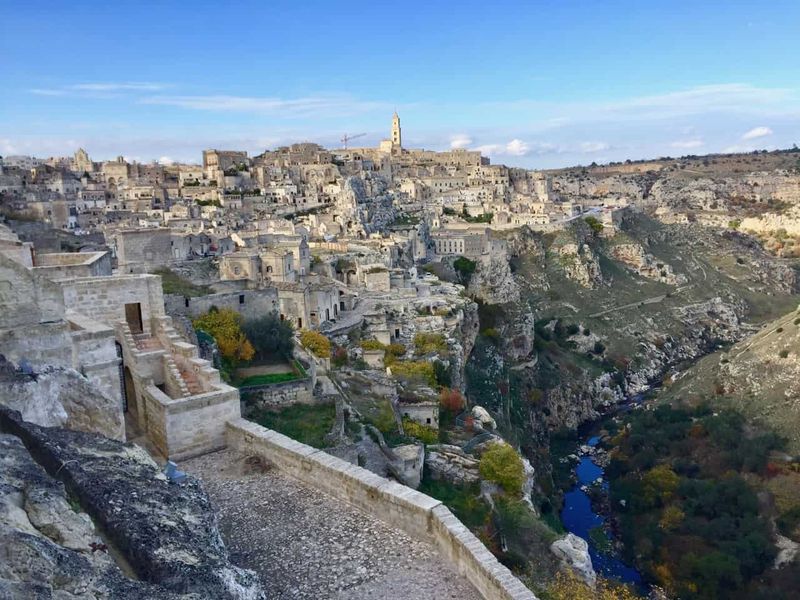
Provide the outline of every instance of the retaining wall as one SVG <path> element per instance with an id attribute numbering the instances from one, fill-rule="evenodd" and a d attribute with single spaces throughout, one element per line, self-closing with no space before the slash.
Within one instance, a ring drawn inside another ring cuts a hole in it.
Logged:
<path id="1" fill-rule="evenodd" d="M 243 419 L 228 421 L 226 428 L 226 439 L 228 446 L 245 454 L 262 456 L 282 472 L 331 495 L 346 501 L 417 538 L 434 544 L 442 556 L 488 600 L 536 600 L 535 595 L 489 552 L 485 547 L 440 501 L 398 483 L 388 480 L 338 458 Z"/>

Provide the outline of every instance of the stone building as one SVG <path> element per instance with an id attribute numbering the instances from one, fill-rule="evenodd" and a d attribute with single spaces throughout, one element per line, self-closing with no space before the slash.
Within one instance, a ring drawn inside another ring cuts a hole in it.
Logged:
<path id="1" fill-rule="evenodd" d="M 146 228 L 138 229 L 122 230 L 115 232 L 112 238 L 116 253 L 117 261 L 120 272 L 131 273 L 147 272 L 153 268 L 170 264 L 176 258 L 173 253 L 172 230 L 168 228 Z"/>
<path id="2" fill-rule="evenodd" d="M 160 276 L 141 274 L 120 275 L 92 274 L 93 266 L 101 257 L 71 264 L 66 259 L 50 259 L 53 264 L 36 267 L 34 260 L 26 261 L 26 246 L 20 243 L 13 252 L 13 237 L 5 235 L 0 255 L 0 346 L 6 358 L 17 364 L 26 364 L 36 368 L 59 368 L 79 373 L 99 390 L 102 400 L 93 410 L 93 416 L 87 427 L 111 437 L 122 439 L 144 436 L 165 458 L 183 458 L 223 447 L 225 422 L 240 416 L 238 391 L 222 382 L 218 372 L 206 361 L 199 358 L 197 348 L 181 339 L 165 312 Z M 67 412 L 86 412 L 80 398 L 61 409 Z"/>

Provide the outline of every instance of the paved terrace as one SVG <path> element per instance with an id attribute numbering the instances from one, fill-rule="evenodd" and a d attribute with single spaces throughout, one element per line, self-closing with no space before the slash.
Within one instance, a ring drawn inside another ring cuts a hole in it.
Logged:
<path id="1" fill-rule="evenodd" d="M 439 557 L 437 550 L 428 543 L 419 541 L 346 503 L 305 485 L 232 450 L 225 450 L 182 462 L 180 467 L 200 479 L 218 511 L 221 531 L 235 564 L 254 570 L 260 575 L 269 599 L 303 599 L 480 600 L 480 594 Z"/>

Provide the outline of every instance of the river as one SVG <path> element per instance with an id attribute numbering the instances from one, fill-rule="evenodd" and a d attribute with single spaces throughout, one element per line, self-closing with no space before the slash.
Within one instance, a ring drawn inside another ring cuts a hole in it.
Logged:
<path id="1" fill-rule="evenodd" d="M 605 471 L 588 455 L 583 455 L 575 468 L 578 483 L 564 495 L 564 505 L 560 515 L 564 527 L 570 532 L 586 540 L 589 544 L 589 551 L 595 571 L 600 575 L 639 587 L 643 586 L 642 577 L 636 569 L 629 566 L 610 553 L 597 547 L 590 534 L 591 530 L 602 527 L 606 519 L 594 511 L 589 497 L 582 487 L 591 485 L 599 478 L 603 477 Z M 586 445 L 593 447 L 599 443 L 599 437 L 593 436 L 585 440 Z M 608 484 L 604 479 L 601 485 L 607 489 Z"/>

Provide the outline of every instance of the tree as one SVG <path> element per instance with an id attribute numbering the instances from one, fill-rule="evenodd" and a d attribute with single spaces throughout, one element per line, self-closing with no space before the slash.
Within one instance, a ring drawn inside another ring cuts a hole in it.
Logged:
<path id="1" fill-rule="evenodd" d="M 594 234 L 598 234 L 602 232 L 604 228 L 603 224 L 594 216 L 588 216 L 583 220 L 587 223 Z"/>
<path id="2" fill-rule="evenodd" d="M 444 387 L 440 392 L 440 404 L 443 409 L 456 413 L 463 409 L 465 401 L 463 396 L 460 391 Z"/>
<path id="3" fill-rule="evenodd" d="M 331 354 L 331 343 L 329 339 L 319 332 L 308 330 L 302 330 L 300 334 L 300 341 L 303 346 L 319 358 L 330 358 Z"/>
<path id="4" fill-rule="evenodd" d="M 644 500 L 650 505 L 655 505 L 659 503 L 665 504 L 672 496 L 677 489 L 680 482 L 679 476 L 671 469 L 669 465 L 662 464 L 653 468 L 645 474 L 642 479 Z"/>
<path id="5" fill-rule="evenodd" d="M 287 357 L 291 355 L 293 347 L 293 329 L 291 323 L 287 320 L 281 320 L 277 312 L 273 312 L 245 322 L 243 328 L 247 337 L 251 342 L 259 359 L 266 359 L 272 357 Z"/>
<path id="6" fill-rule="evenodd" d="M 507 493 L 517 495 L 521 494 L 525 478 L 524 466 L 521 459 L 515 450 L 508 443 L 494 443 L 486 450 L 481 458 L 479 465 L 479 471 L 482 478 L 499 484 Z"/>
<path id="7" fill-rule="evenodd" d="M 454 261 L 453 266 L 459 276 L 460 281 L 464 286 L 468 285 L 472 275 L 476 271 L 477 263 L 463 256 L 460 256 Z"/>
<path id="8" fill-rule="evenodd" d="M 242 318 L 239 313 L 231 309 L 219 309 L 213 307 L 206 314 L 194 320 L 193 324 L 195 328 L 206 332 L 214 337 L 219 348 L 222 358 L 237 363 L 251 360 L 256 351 L 242 330 Z"/>

